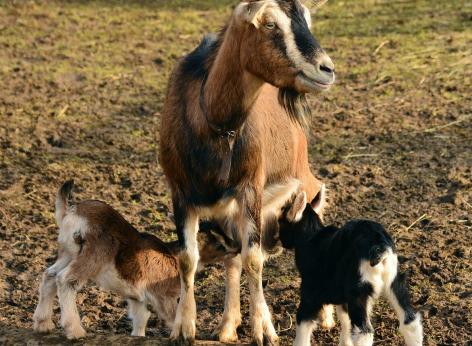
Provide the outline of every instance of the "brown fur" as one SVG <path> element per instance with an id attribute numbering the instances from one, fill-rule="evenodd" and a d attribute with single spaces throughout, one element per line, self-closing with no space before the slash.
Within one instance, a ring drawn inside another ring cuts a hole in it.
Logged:
<path id="1" fill-rule="evenodd" d="M 311 36 L 298 1 L 276 1 L 269 4 L 273 8 L 279 6 L 286 16 L 278 14 L 282 25 L 289 26 L 289 16 L 297 16 L 296 23 L 306 23 L 296 28 L 308 37 L 308 52 L 304 55 L 294 53 L 295 40 L 289 41 L 296 64 L 279 50 L 284 43 L 278 40 L 277 31 L 271 31 L 263 26 L 268 19 L 263 12 L 266 2 L 242 2 L 236 8 L 232 17 L 215 42 L 204 41 L 196 51 L 181 61 L 172 74 L 161 120 L 160 161 L 171 187 L 176 227 L 183 251 L 180 256 L 179 269 L 188 290 L 182 291 L 178 316 L 171 337 L 178 342 L 182 338 L 190 342 L 195 334 L 195 321 L 193 287 L 195 262 L 198 258 L 193 245 L 195 218 L 198 223 L 199 211 L 212 206 L 227 197 L 234 197 L 239 207 L 237 215 L 211 215 L 225 227 L 235 228 L 242 243 L 242 260 L 251 284 L 251 315 L 254 341 L 261 345 L 264 335 L 273 343 L 277 339 L 261 289 L 262 255 L 260 249 L 262 226 L 262 197 L 264 190 L 274 184 L 282 184 L 293 178 L 299 179 L 309 199 L 314 199 L 322 185 L 311 173 L 308 162 L 307 141 L 303 128 L 292 113 L 297 107 L 286 108 L 279 100 L 295 99 L 292 93 L 285 93 L 279 98 L 282 89 L 295 90 L 296 95 L 312 90 L 304 84 L 302 76 L 315 70 L 320 56 L 329 59 Z M 234 142 L 229 135 L 230 131 L 235 133 Z M 230 170 L 225 170 L 230 159 Z"/>
<path id="2" fill-rule="evenodd" d="M 78 338 L 85 334 L 75 313 L 65 318 L 69 311 L 76 311 L 75 303 L 69 300 L 61 301 L 61 292 L 69 292 L 66 297 L 75 296 L 76 292 L 89 280 L 128 299 L 131 317 L 145 323 L 147 319 L 146 305 L 149 304 L 170 327 L 174 319 L 180 287 L 179 272 L 177 266 L 177 257 L 179 246 L 177 241 L 165 243 L 153 235 L 139 232 L 115 210 L 104 202 L 89 200 L 74 204 L 71 193 L 72 185 L 68 181 L 68 189 L 63 188 L 59 191 L 56 203 L 58 222 L 61 226 L 59 241 L 58 258 L 55 264 L 45 271 L 40 290 L 40 301 L 34 317 L 36 331 L 50 331 L 54 326 L 51 319 L 53 293 L 58 290 L 62 316 L 61 322 L 69 338 Z M 220 261 L 235 255 L 227 252 L 227 246 L 221 243 L 225 239 L 214 237 L 211 232 L 204 232 L 199 238 L 199 247 L 204 256 L 200 259 L 202 264 Z M 142 335 L 143 329 L 133 328 L 133 335 Z M 133 307 L 138 307 L 137 312 L 133 312 Z"/>

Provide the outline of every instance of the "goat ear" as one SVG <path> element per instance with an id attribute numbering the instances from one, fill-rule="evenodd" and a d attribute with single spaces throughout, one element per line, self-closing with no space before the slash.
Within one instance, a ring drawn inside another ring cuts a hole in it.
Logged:
<path id="1" fill-rule="evenodd" d="M 288 221 L 291 222 L 297 222 L 301 220 L 304 211 L 307 203 L 307 199 L 305 191 L 300 191 L 296 196 L 286 215 Z"/>
<path id="2" fill-rule="evenodd" d="M 321 217 L 323 213 L 323 211 L 326 205 L 326 189 L 325 184 L 322 184 L 320 189 L 318 193 L 315 197 L 310 204 L 315 212 Z"/>
<path id="3" fill-rule="evenodd" d="M 242 20 L 246 21 L 245 22 L 253 24 L 258 29 L 260 25 L 260 20 L 262 16 L 267 5 L 267 1 L 263 0 L 261 1 L 242 2 L 238 7 L 238 14 Z"/>

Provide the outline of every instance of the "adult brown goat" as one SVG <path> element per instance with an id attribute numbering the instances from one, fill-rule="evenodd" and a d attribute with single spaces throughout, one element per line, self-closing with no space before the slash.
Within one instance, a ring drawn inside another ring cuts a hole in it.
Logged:
<path id="1" fill-rule="evenodd" d="M 263 293 L 262 282 L 263 257 L 260 245 L 264 203 L 276 205 L 275 200 L 290 196 L 297 187 L 292 178 L 300 180 L 302 187 L 318 211 L 323 208 L 322 184 L 311 174 L 308 162 L 307 142 L 301 122 L 308 108 L 304 94 L 328 89 L 334 82 L 334 65 L 310 32 L 311 19 L 309 10 L 297 0 L 240 1 L 223 31 L 217 37 L 206 37 L 197 49 L 184 58 L 176 67 L 171 77 L 161 122 L 160 161 L 170 185 L 176 226 L 181 247 L 179 266 L 181 282 L 181 294 L 171 338 L 177 343 L 191 343 L 195 336 L 196 306 L 194 296 L 194 278 L 199 256 L 196 238 L 200 218 L 207 218 L 217 221 L 233 238 L 242 242 L 241 256 L 225 262 L 227 277 L 227 292 L 224 315 L 218 331 L 220 341 L 237 341 L 236 329 L 240 322 L 239 299 L 239 283 L 242 263 L 248 276 L 252 337 L 255 343 L 262 345 L 264 339 L 273 344 L 277 343 L 277 337 Z"/>

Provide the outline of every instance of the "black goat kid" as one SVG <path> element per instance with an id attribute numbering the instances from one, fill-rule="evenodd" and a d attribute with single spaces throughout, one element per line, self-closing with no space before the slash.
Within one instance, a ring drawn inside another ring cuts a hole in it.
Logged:
<path id="1" fill-rule="evenodd" d="M 400 331 L 408 346 L 422 344 L 423 334 L 420 315 L 414 311 L 411 305 L 407 286 L 404 275 L 398 272 L 398 262 L 393 240 L 381 225 L 375 222 L 362 220 L 349 222 L 343 227 L 339 229 L 333 226 L 324 227 L 318 215 L 306 201 L 305 192 L 300 192 L 285 209 L 279 223 L 281 240 L 283 247 L 295 250 L 296 264 L 301 276 L 301 300 L 297 314 L 296 346 L 309 345 L 312 332 L 316 325 L 316 319 L 323 305 L 328 304 L 335 304 L 342 329 L 340 340 L 340 345 L 350 346 L 373 345 L 373 330 L 369 317 L 374 302 L 380 296 L 384 296 L 395 311 L 400 323 Z"/>

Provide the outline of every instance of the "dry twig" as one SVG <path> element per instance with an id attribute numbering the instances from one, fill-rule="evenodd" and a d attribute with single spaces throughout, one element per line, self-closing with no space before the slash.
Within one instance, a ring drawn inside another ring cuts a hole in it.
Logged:
<path id="1" fill-rule="evenodd" d="M 347 160 L 352 158 L 363 157 L 375 157 L 379 155 L 380 154 L 349 154 L 344 157 L 344 160 Z"/>
<path id="2" fill-rule="evenodd" d="M 427 219 L 427 214 L 424 214 L 421 216 L 406 228 L 406 231 L 410 230 L 411 228 L 419 222 L 425 219 L 426 217 Z"/>
<path id="3" fill-rule="evenodd" d="M 433 127 L 422 131 L 423 132 L 429 133 L 437 131 L 451 126 L 456 125 L 463 122 L 468 120 L 472 118 L 472 114 L 468 114 L 452 122 L 442 125 Z"/>
<path id="4" fill-rule="evenodd" d="M 376 55 L 381 49 L 383 47 L 390 42 L 390 40 L 386 40 L 382 42 L 381 42 L 379 46 L 374 50 L 373 54 Z"/>
<path id="5" fill-rule="evenodd" d="M 284 332 L 292 329 L 293 322 L 292 319 L 291 315 L 287 312 L 286 313 L 289 318 L 289 326 L 288 328 L 282 329 L 278 328 L 278 333 Z"/>

